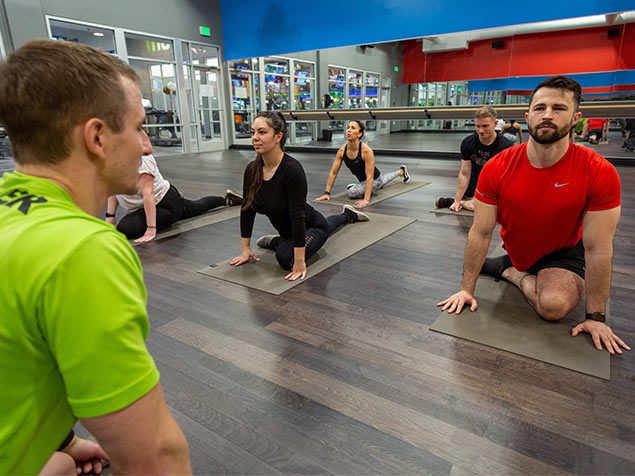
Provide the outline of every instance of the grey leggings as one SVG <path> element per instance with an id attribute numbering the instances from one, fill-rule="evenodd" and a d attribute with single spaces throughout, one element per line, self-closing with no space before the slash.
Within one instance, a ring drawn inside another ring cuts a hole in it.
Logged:
<path id="1" fill-rule="evenodd" d="M 390 182 L 399 176 L 399 171 L 383 174 L 373 181 L 373 187 L 372 192 L 373 194 Z M 348 197 L 352 199 L 356 199 L 363 198 L 365 193 L 366 187 L 366 181 L 364 181 L 349 187 L 346 193 Z"/>

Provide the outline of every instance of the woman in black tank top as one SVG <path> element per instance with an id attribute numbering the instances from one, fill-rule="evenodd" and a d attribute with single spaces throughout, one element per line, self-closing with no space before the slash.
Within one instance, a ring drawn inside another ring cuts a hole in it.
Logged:
<path id="1" fill-rule="evenodd" d="M 314 200 L 317 201 L 330 200 L 331 191 L 342 164 L 344 164 L 357 179 L 360 182 L 347 185 L 347 196 L 352 199 L 358 199 L 355 203 L 355 207 L 360 208 L 367 206 L 370 202 L 371 195 L 391 181 L 398 177 L 402 177 L 403 182 L 407 182 L 409 178 L 406 166 L 402 164 L 398 170 L 382 175 L 375 165 L 375 160 L 372 148 L 366 144 L 361 142 L 365 128 L 361 121 L 353 120 L 348 123 L 346 132 L 347 142 L 338 152 L 330 171 L 324 194 Z"/>
<path id="2" fill-rule="evenodd" d="M 507 138 L 513 145 L 516 145 L 522 143 L 522 129 L 519 123 L 516 120 L 512 119 L 510 121 L 504 124 L 502 131 L 503 136 Z"/>

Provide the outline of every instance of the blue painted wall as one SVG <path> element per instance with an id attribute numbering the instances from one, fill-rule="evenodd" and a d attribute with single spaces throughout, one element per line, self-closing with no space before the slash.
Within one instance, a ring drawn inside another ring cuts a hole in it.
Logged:
<path id="1" fill-rule="evenodd" d="M 451 2 L 438 0 L 370 0 L 346 2 L 321 1 L 287 2 L 276 0 L 241 1 L 231 0 L 222 0 L 221 7 L 224 53 L 224 59 L 228 60 L 353 45 L 390 41 L 439 34 L 598 14 L 624 11 L 634 9 L 634 0 L 596 0 L 570 1 L 536 0 L 521 8 L 501 8 L 503 4 L 495 2 L 485 3 L 472 0 L 455 0 Z"/>
<path id="2" fill-rule="evenodd" d="M 481 92 L 499 90 L 532 90 L 542 81 L 549 76 L 527 76 L 523 77 L 498 78 L 479 80 L 475 80 L 469 81 L 469 92 Z M 608 85 L 624 85 L 635 84 L 635 70 L 621 70 L 622 71 L 574 74 L 568 74 L 566 75 L 579 82 L 582 88 L 605 87 Z"/>

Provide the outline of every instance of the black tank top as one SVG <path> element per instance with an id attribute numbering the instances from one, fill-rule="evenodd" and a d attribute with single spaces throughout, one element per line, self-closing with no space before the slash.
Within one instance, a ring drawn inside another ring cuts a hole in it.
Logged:
<path id="1" fill-rule="evenodd" d="M 361 182 L 365 181 L 367 177 L 366 176 L 365 163 L 362 158 L 362 143 L 359 144 L 357 157 L 352 160 L 348 157 L 347 152 L 347 144 L 344 148 L 343 161 L 346 166 L 357 179 Z M 379 170 L 375 166 L 373 179 L 377 179 L 381 174 Z"/>
<path id="2" fill-rule="evenodd" d="M 514 126 L 515 122 L 516 124 L 518 122 L 514 120 L 510 120 L 509 124 L 511 125 L 508 127 L 503 127 L 502 133 L 505 133 L 514 135 L 518 135 L 518 131 Z"/>

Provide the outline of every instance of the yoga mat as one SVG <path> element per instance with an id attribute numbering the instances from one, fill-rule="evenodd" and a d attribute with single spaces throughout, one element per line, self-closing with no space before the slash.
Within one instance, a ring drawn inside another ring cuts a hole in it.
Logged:
<path id="1" fill-rule="evenodd" d="M 157 241 L 169 237 L 176 235 L 202 227 L 237 217 L 240 215 L 240 206 L 234 206 L 230 207 L 223 207 L 212 210 L 202 215 L 183 220 L 178 221 L 168 228 L 158 233 L 153 241 Z M 130 241 L 135 247 L 136 245 L 132 240 Z"/>
<path id="2" fill-rule="evenodd" d="M 249 262 L 237 267 L 229 265 L 230 257 L 222 262 L 205 267 L 197 272 L 208 276 L 278 295 L 307 280 L 333 265 L 415 221 L 415 218 L 369 213 L 370 221 L 348 224 L 342 227 L 329 237 L 324 246 L 307 262 L 307 275 L 304 280 L 298 280 L 291 282 L 284 279 L 288 272 L 279 267 L 273 251 L 259 248 L 255 246 L 256 237 L 252 238 L 252 244 L 255 254 L 262 260 L 258 262 Z"/>
<path id="3" fill-rule="evenodd" d="M 437 208 L 429 210 L 430 213 L 460 216 L 474 217 L 474 212 L 463 209 L 458 212 L 453 211 L 448 208 L 440 208 L 438 209 Z"/>
<path id="4" fill-rule="evenodd" d="M 610 381 L 610 354 L 605 349 L 601 352 L 596 349 L 589 334 L 581 334 L 575 337 L 571 337 L 571 329 L 577 324 L 584 321 L 585 305 L 583 300 L 564 320 L 553 322 L 545 321 L 539 317 L 516 287 L 505 281 L 496 282 L 492 277 L 480 276 L 477 282 L 476 295 L 479 307 L 477 311 L 473 313 L 466 309 L 459 315 L 442 313 L 429 329 L 479 343 L 604 379 Z"/>
<path id="5" fill-rule="evenodd" d="M 413 190 L 429 184 L 428 182 L 410 180 L 406 183 L 401 182 L 400 178 L 396 178 L 395 181 L 387 185 L 372 195 L 371 198 L 370 205 L 375 204 L 387 199 Z M 360 199 L 352 199 L 347 196 L 345 192 L 332 195 L 330 200 L 316 203 L 339 205 L 353 204 Z"/>

